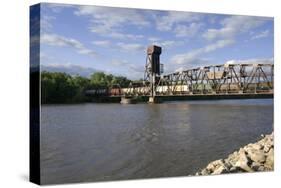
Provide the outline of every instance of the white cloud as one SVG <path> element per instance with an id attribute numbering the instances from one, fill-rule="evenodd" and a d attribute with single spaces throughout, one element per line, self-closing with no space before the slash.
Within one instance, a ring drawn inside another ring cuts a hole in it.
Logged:
<path id="1" fill-rule="evenodd" d="M 145 70 L 144 65 L 134 64 L 130 64 L 129 68 L 131 68 L 129 69 L 135 72 L 133 73 L 139 73 L 144 74 L 144 70 L 145 72 L 144 68 Z"/>
<path id="2" fill-rule="evenodd" d="M 241 33 L 247 32 L 262 25 L 266 20 L 265 18 L 249 16 L 231 16 L 222 20 L 221 23 L 222 27 L 218 29 L 214 29 L 212 28 L 207 30 L 203 35 L 203 37 L 209 40 L 220 39 L 232 39 L 236 36 Z"/>
<path id="3" fill-rule="evenodd" d="M 103 41 L 94 41 L 92 42 L 93 44 L 98 46 L 107 47 L 111 46 L 112 48 L 119 49 L 126 51 L 144 52 L 148 46 L 143 45 L 138 43 L 123 43 L 125 42 L 111 43 L 110 41 L 106 40 L 101 40 Z M 162 47 L 162 49 L 168 49 L 177 46 L 183 45 L 184 43 L 183 41 L 165 40 L 163 40 L 163 41 L 159 39 L 159 41 L 155 41 L 148 44 L 148 45 L 153 44 L 151 45 L 156 45 Z"/>
<path id="4" fill-rule="evenodd" d="M 197 62 L 198 57 L 202 55 L 203 54 L 211 52 L 221 48 L 223 48 L 234 43 L 234 41 L 232 40 L 219 40 L 214 43 L 201 48 L 196 49 L 184 54 L 178 54 L 174 56 L 171 58 L 171 62 L 175 64 L 185 64 L 193 62 L 196 60 Z"/>
<path id="5" fill-rule="evenodd" d="M 174 33 L 176 37 L 191 37 L 198 33 L 200 29 L 201 29 L 203 25 L 204 24 L 199 21 L 203 18 L 203 14 L 196 13 L 180 12 L 173 11 L 169 11 L 166 15 L 162 16 L 163 15 L 155 17 L 156 28 L 160 31 L 170 32 Z"/>
<path id="6" fill-rule="evenodd" d="M 104 41 L 96 41 L 92 42 L 94 45 L 106 47 L 110 46 L 115 49 L 120 49 L 124 51 L 136 52 L 140 52 L 142 53 L 147 49 L 145 48 L 149 47 L 142 44 L 136 43 L 126 43 L 122 42 L 114 43 L 109 43 L 111 42 L 106 40 Z M 167 40 L 161 41 L 163 40 L 159 41 L 152 42 L 149 44 L 156 45 L 162 47 L 163 51 L 165 49 L 173 48 L 171 47 L 179 46 L 184 44 L 184 42 L 182 41 Z"/>
<path id="7" fill-rule="evenodd" d="M 144 72 L 144 65 L 138 64 L 140 63 L 133 62 L 133 63 L 126 60 L 114 59 L 111 61 L 111 65 L 115 67 L 114 69 L 107 71 L 116 75 L 120 74 L 117 72 L 115 74 L 115 70 L 116 71 L 122 71 L 122 76 L 126 76 L 127 78 L 135 80 L 138 79 L 143 78 Z"/>
<path id="8" fill-rule="evenodd" d="M 145 46 L 141 44 L 135 43 L 118 43 L 117 46 L 122 49 L 128 51 L 133 51 L 142 52 L 146 51 L 146 50 L 148 46 Z M 152 45 L 156 45 L 161 47 L 163 51 L 164 50 L 169 49 L 173 47 L 182 45 L 185 43 L 182 41 L 166 40 L 167 41 L 163 40 L 165 41 L 153 42 Z"/>
<path id="9" fill-rule="evenodd" d="M 61 36 L 54 34 L 47 34 L 45 33 L 41 35 L 40 41 L 41 43 L 53 46 L 66 47 L 71 47 L 76 49 L 77 53 L 82 54 L 93 55 L 97 55 L 96 52 L 85 47 L 82 43 L 75 39 L 69 38 L 63 37 L 65 36 Z"/>
<path id="10" fill-rule="evenodd" d="M 191 37 L 197 34 L 200 29 L 202 28 L 203 24 L 201 23 L 192 23 L 188 26 L 184 25 L 178 25 L 175 27 L 174 32 L 175 33 L 177 37 Z"/>
<path id="11" fill-rule="evenodd" d="M 150 25 L 150 22 L 147 20 L 143 11 L 135 9 L 115 8 L 92 6 L 80 6 L 75 12 L 76 15 L 81 16 L 88 16 L 90 19 L 90 31 L 104 36 L 108 36 L 113 38 L 126 39 L 124 38 L 132 39 L 136 39 L 143 38 L 143 35 L 133 34 L 124 34 L 122 31 L 124 24 L 136 26 L 140 28 L 145 27 Z"/>
<path id="12" fill-rule="evenodd" d="M 143 52 L 145 50 L 145 46 L 142 45 L 137 43 L 126 43 L 121 42 L 117 43 L 117 46 L 121 49 L 127 51 L 134 51 Z"/>
<path id="13" fill-rule="evenodd" d="M 147 39 L 149 40 L 147 41 L 154 42 L 162 40 L 158 37 L 148 37 Z"/>
<path id="14" fill-rule="evenodd" d="M 135 34 L 129 34 L 118 32 L 111 32 L 103 35 L 104 36 L 111 37 L 113 38 L 120 39 L 135 40 L 144 38 L 144 36 L 143 35 Z"/>
<path id="15" fill-rule="evenodd" d="M 59 13 L 65 9 L 66 8 L 76 7 L 73 5 L 66 4 L 52 3 L 42 3 L 43 7 L 46 7 L 53 11 L 55 13 Z"/>
<path id="16" fill-rule="evenodd" d="M 52 21 L 56 19 L 56 17 L 44 14 L 41 14 L 40 27 L 41 25 L 41 32 L 43 32 L 50 31 L 53 27 Z"/>
<path id="17" fill-rule="evenodd" d="M 72 5 L 63 4 L 51 3 L 41 3 L 41 12 L 40 17 L 41 15 L 40 24 L 41 32 L 50 32 L 53 27 L 53 23 L 52 22 L 56 19 L 57 13 L 62 13 L 60 12 L 66 8 L 70 8 L 74 6 Z M 52 15 L 49 15 L 51 14 L 46 11 L 50 11 L 49 10 L 53 11 Z"/>
<path id="18" fill-rule="evenodd" d="M 201 20 L 202 14 L 194 13 L 183 12 L 175 11 L 170 11 L 164 16 L 160 16 L 156 17 L 156 26 L 158 30 L 163 31 L 171 31 L 174 27 L 177 24 L 181 23 L 185 23 L 197 21 Z"/>
<path id="19" fill-rule="evenodd" d="M 210 65 L 214 65 L 215 61 L 214 63 L 211 59 L 195 57 L 194 58 L 187 61 L 182 64 L 176 64 L 170 63 L 165 65 L 164 70 L 165 68 L 165 73 L 181 72 L 188 69 L 196 68 L 205 66 Z M 226 64 L 272 64 L 274 63 L 274 59 L 272 58 L 265 58 L 261 59 L 254 59 L 236 60 L 230 60 L 225 63 Z"/>
<path id="20" fill-rule="evenodd" d="M 109 47 L 111 44 L 111 42 L 107 40 L 102 40 L 100 41 L 93 41 L 92 43 L 97 46 L 105 47 Z"/>
<path id="21" fill-rule="evenodd" d="M 268 35 L 269 37 L 269 30 L 264 30 L 266 31 L 263 31 L 251 37 L 251 40 L 253 40 L 267 37 Z"/>
<path id="22" fill-rule="evenodd" d="M 226 64 L 272 64 L 274 63 L 274 59 L 272 58 L 266 58 L 262 59 L 254 59 L 238 60 L 230 60 L 225 63 Z"/>
<path id="23" fill-rule="evenodd" d="M 183 45 L 184 43 L 183 41 L 167 40 L 162 41 L 161 39 L 160 41 L 156 41 L 151 43 L 154 45 L 156 45 L 162 47 L 163 50 L 169 49 L 177 46 Z"/>
<path id="24" fill-rule="evenodd" d="M 121 60 L 115 59 L 111 61 L 111 64 L 115 66 L 125 66 L 129 64 L 127 60 Z"/>
<path id="25" fill-rule="evenodd" d="M 203 66 L 205 66 L 213 63 L 209 60 L 211 59 L 203 58 L 194 58 L 187 61 L 182 64 L 175 64 L 172 62 L 168 63 L 164 65 L 164 70 L 165 74 L 177 72 L 180 72 L 188 69 L 197 68 Z"/>

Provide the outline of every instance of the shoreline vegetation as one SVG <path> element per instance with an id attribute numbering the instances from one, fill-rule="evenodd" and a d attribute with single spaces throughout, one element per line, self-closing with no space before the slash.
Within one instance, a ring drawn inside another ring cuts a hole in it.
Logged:
<path id="1" fill-rule="evenodd" d="M 221 159 L 211 162 L 204 168 L 199 171 L 195 175 L 199 176 L 200 175 L 214 175 L 232 173 L 250 172 L 269 171 L 274 171 L 274 133 L 271 134 L 266 136 L 262 135 L 262 139 L 255 143 L 251 143 L 243 147 L 231 154 L 225 159 Z"/>
<path id="2" fill-rule="evenodd" d="M 111 74 L 106 74 L 103 72 L 95 72 L 88 78 L 77 75 L 75 76 L 68 74 L 60 72 L 52 72 L 43 71 L 41 74 L 41 104 L 65 104 L 78 103 L 91 102 L 91 99 L 85 95 L 85 91 L 87 90 L 99 88 L 108 88 L 117 85 L 121 87 L 127 87 L 131 81 L 127 78 L 122 76 L 115 76 Z"/>

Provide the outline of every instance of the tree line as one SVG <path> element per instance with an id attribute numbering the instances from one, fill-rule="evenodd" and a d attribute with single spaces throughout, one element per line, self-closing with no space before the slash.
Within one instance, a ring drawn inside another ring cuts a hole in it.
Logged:
<path id="1" fill-rule="evenodd" d="M 85 90 L 103 88 L 110 88 L 118 84 L 121 87 L 127 87 L 131 81 L 125 77 L 121 76 L 115 76 L 111 74 L 106 74 L 103 72 L 96 72 L 91 75 L 90 78 L 83 77 L 78 75 L 74 76 L 65 73 L 59 72 L 52 72 L 42 71 L 41 74 L 41 104 L 64 103 L 72 103 L 87 102 L 91 100 L 85 94 Z"/>

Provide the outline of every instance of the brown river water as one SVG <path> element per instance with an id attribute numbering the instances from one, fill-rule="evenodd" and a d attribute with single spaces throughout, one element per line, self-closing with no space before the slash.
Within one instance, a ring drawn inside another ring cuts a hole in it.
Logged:
<path id="1" fill-rule="evenodd" d="M 267 134 L 273 132 L 273 99 L 252 99 L 250 100 L 229 100 L 168 102 L 160 104 L 133 104 L 129 105 L 115 104 L 98 104 L 92 103 L 64 105 L 43 105 L 41 111 L 41 176 L 42 184 L 49 184 L 83 182 L 164 177 L 194 175 L 199 169 L 204 167 L 211 161 L 226 157 L 232 152 L 249 143 L 258 140 L 261 134 Z"/>

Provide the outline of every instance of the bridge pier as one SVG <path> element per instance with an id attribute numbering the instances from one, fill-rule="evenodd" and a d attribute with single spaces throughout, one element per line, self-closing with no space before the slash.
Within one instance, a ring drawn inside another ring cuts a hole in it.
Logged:
<path id="1" fill-rule="evenodd" d="M 151 96 L 150 95 L 148 102 L 149 103 L 151 104 L 156 103 L 160 103 L 163 101 L 159 98 L 161 97 Z"/>
<path id="2" fill-rule="evenodd" d="M 123 104 L 135 104 L 136 103 L 136 99 L 135 99 L 131 97 L 132 98 L 125 97 L 121 97 L 121 99 L 120 103 Z"/>

